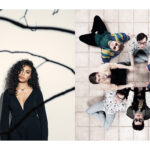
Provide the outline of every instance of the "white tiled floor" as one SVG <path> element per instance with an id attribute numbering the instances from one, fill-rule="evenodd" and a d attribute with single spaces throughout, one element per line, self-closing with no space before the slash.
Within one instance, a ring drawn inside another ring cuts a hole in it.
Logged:
<path id="1" fill-rule="evenodd" d="M 121 112 L 117 114 L 114 121 L 112 125 L 108 131 L 104 131 L 100 121 L 96 118 L 87 115 L 85 112 L 89 104 L 94 103 L 100 99 L 102 99 L 103 91 L 88 82 L 88 75 L 92 72 L 96 70 L 101 64 L 100 49 L 95 47 L 89 46 L 79 41 L 78 37 L 83 34 L 89 33 L 91 29 L 93 23 L 93 19 L 95 15 L 99 15 L 104 21 L 110 32 L 114 33 L 117 32 L 123 32 L 127 33 L 136 34 L 140 32 L 143 32 L 150 35 L 150 10 L 77 10 L 76 13 L 76 140 L 150 140 L 150 120 L 145 122 L 145 126 L 144 130 L 140 131 L 134 131 L 131 124 L 132 120 L 126 116 L 125 112 Z M 131 73 L 127 76 L 129 81 L 138 81 L 139 86 L 145 81 L 150 80 L 150 75 L 147 74 L 142 77 L 143 75 L 139 76 L 136 74 Z M 110 62 L 115 62 L 124 61 L 126 58 L 129 43 L 125 43 L 125 48 L 121 54 Z M 138 72 L 142 73 L 141 67 L 140 65 Z"/>

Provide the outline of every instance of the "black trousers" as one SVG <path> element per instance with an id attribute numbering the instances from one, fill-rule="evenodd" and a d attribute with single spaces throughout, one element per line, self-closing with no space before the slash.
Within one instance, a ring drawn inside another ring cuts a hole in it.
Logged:
<path id="1" fill-rule="evenodd" d="M 97 46 L 95 42 L 95 32 L 99 32 L 97 33 L 102 34 L 106 31 L 107 31 L 107 29 L 104 23 L 99 16 L 95 16 L 94 19 L 94 21 L 92 29 L 90 34 L 81 35 L 79 38 L 80 40 L 81 41 L 89 45 L 93 46 Z"/>

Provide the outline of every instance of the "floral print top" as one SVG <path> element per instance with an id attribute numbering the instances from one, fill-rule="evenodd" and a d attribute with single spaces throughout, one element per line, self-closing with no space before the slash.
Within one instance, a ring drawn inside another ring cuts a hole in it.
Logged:
<path id="1" fill-rule="evenodd" d="M 110 114 L 114 114 L 119 111 L 125 111 L 126 109 L 126 99 L 125 99 L 118 103 L 117 104 L 114 100 L 116 93 L 116 91 L 106 91 L 104 103 L 104 108 L 106 113 Z"/>

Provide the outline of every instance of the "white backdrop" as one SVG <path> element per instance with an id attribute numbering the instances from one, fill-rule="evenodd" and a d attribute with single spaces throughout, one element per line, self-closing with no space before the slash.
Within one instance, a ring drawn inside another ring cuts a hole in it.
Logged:
<path id="1" fill-rule="evenodd" d="M 74 69 L 74 52 L 75 50 L 74 35 L 56 31 L 48 30 L 40 30 L 32 31 L 28 29 L 23 29 L 12 24 L 8 22 L 0 20 L 0 50 L 21 51 L 25 51 L 40 55 L 59 62 L 69 66 Z M 49 127 L 49 140 L 73 140 L 75 137 L 75 124 L 74 120 L 75 116 L 75 100 L 74 91 L 45 104 L 48 119 Z M 74 86 L 74 76 L 72 72 L 58 65 L 46 62 L 37 69 L 39 76 L 40 85 L 43 93 L 44 99 L 46 99 L 62 91 Z M 29 26 L 51 26 L 64 28 L 74 30 L 74 11 L 68 10 L 60 10 L 54 15 L 52 16 L 53 10 L 28 10 L 26 17 Z M 26 54 L 20 54 L 0 53 L 0 95 L 4 90 L 5 79 L 8 69 L 17 61 L 23 59 L 31 59 L 36 67 L 44 61 L 43 59 Z M 24 18 L 20 19 L 24 14 L 25 10 L 0 10 L 0 16 L 10 18 L 20 22 L 26 25 Z"/>

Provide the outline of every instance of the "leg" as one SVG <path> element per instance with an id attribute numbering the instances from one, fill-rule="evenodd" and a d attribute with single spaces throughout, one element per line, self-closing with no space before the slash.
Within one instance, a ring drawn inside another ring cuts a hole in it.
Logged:
<path id="1" fill-rule="evenodd" d="M 93 46 L 97 46 L 95 42 L 95 34 L 84 34 L 86 35 L 82 35 L 79 37 L 80 41 L 81 41 L 89 45 Z"/>
<path id="2" fill-rule="evenodd" d="M 98 118 L 99 120 L 100 118 L 100 122 L 101 120 L 103 127 L 104 125 L 106 120 L 106 116 L 104 111 L 99 111 L 101 112 L 98 112 L 92 115 Z"/>
<path id="3" fill-rule="evenodd" d="M 106 120 L 104 126 L 105 131 L 106 130 L 110 129 L 109 128 L 112 124 L 114 120 L 115 116 L 115 114 L 107 114 L 106 112 Z"/>
<path id="4" fill-rule="evenodd" d="M 94 19 L 93 27 L 92 28 L 91 32 L 94 33 L 95 33 L 97 30 L 99 34 L 103 34 L 105 30 L 106 32 L 107 30 L 107 29 L 104 23 L 99 16 L 95 16 Z"/>
<path id="5" fill-rule="evenodd" d="M 92 115 L 93 114 L 104 110 L 104 108 L 103 101 L 99 101 L 99 102 L 93 105 L 86 110 L 87 113 Z"/>
<path id="6" fill-rule="evenodd" d="M 103 111 L 104 105 L 103 107 L 103 102 L 101 101 L 97 103 L 88 108 L 86 112 L 91 115 L 95 117 L 96 117 L 101 120 L 102 124 L 104 125 L 106 118 L 105 112 Z"/>

